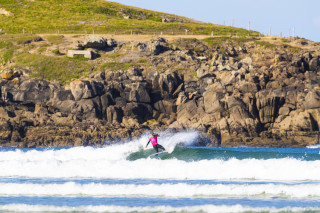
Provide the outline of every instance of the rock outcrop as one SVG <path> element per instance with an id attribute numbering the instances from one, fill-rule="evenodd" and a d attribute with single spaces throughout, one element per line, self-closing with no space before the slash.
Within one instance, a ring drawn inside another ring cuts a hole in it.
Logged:
<path id="1" fill-rule="evenodd" d="M 15 15 L 11 12 L 6 10 L 7 9 L 1 8 L 0 9 L 0 15 L 10 16 L 14 16 Z"/>
<path id="2" fill-rule="evenodd" d="M 172 42 L 160 38 L 144 43 L 140 43 L 134 46 L 130 44 L 132 55 L 138 54 L 150 63 L 148 68 L 138 65 L 125 70 L 121 69 L 114 71 L 106 70 L 98 72 L 86 78 L 75 80 L 65 86 L 45 80 L 27 77 L 24 73 L 13 69 L 2 70 L 0 84 L 1 93 L 0 106 L 0 146 L 15 146 L 24 147 L 47 146 L 99 145 L 105 142 L 139 136 L 145 131 L 167 129 L 181 130 L 192 129 L 198 130 L 211 139 L 208 145 L 236 146 L 240 145 L 257 146 L 300 147 L 317 142 L 320 122 L 320 59 L 319 52 L 302 50 L 295 52 L 285 49 L 270 50 L 253 43 L 236 44 L 226 43 L 216 47 L 195 39 L 182 39 Z M 116 46 L 117 42 L 100 38 L 85 42 L 84 47 L 103 49 Z"/>

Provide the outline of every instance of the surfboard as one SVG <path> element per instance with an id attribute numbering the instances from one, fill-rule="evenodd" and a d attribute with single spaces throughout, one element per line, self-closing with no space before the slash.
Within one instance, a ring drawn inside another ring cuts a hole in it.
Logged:
<path id="1" fill-rule="evenodd" d="M 159 159 L 168 154 L 168 152 L 167 151 L 163 151 L 161 152 L 155 153 L 148 156 L 148 158 L 155 158 Z"/>

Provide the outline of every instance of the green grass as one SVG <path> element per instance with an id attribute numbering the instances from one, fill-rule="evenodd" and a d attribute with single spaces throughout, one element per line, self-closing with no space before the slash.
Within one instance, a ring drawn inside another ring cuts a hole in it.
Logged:
<path id="1" fill-rule="evenodd" d="M 300 51 L 302 49 L 298 47 L 294 47 L 290 45 L 285 44 L 283 45 L 282 46 L 282 47 L 289 50 L 294 53 L 296 53 Z"/>
<path id="2" fill-rule="evenodd" d="M 13 56 L 14 52 L 14 46 L 12 42 L 11 41 L 3 40 L 4 41 L 0 41 L 0 61 L 1 63 L 5 62 L 5 63 L 11 60 Z"/>
<path id="3" fill-rule="evenodd" d="M 182 72 L 187 71 L 187 68 L 177 68 L 176 71 L 178 72 Z"/>
<path id="4" fill-rule="evenodd" d="M 38 52 L 41 53 L 45 52 L 47 49 L 49 45 L 50 44 L 44 43 L 46 44 L 43 44 L 39 47 Z"/>
<path id="5" fill-rule="evenodd" d="M 284 43 L 288 43 L 291 42 L 287 39 L 284 38 L 280 40 Z"/>
<path id="6" fill-rule="evenodd" d="M 290 50 L 293 52 L 297 52 L 302 49 L 300 48 L 291 46 L 286 44 L 282 45 L 278 45 L 270 43 L 266 41 L 263 41 L 257 40 L 257 38 L 251 36 L 249 37 L 231 37 L 224 36 L 220 37 L 210 37 L 203 40 L 205 42 L 210 46 L 215 47 L 219 47 L 219 52 L 222 53 L 225 51 L 223 47 L 223 44 L 229 43 L 238 45 L 242 45 L 247 42 L 253 42 L 253 43 L 266 49 L 271 49 L 273 50 L 277 48 L 277 47 L 281 48 L 285 48 Z M 280 40 L 283 42 L 289 42 L 288 40 L 284 39 Z"/>
<path id="7" fill-rule="evenodd" d="M 13 46 L 12 42 L 5 40 L 4 41 L 0 41 L 0 49 L 7 48 L 7 49 L 12 47 Z"/>
<path id="8" fill-rule="evenodd" d="M 127 6 L 116 3 L 103 0 L 37 0 L 33 1 L 27 0 L 1 0 L 0 6 L 15 14 L 12 17 L 0 16 L 0 29 L 3 29 L 6 33 L 21 34 L 23 30 L 27 33 L 39 34 L 40 33 L 57 33 L 58 31 L 62 34 L 72 33 L 77 34 L 91 33 L 95 30 L 95 33 L 111 33 L 124 34 L 132 32 L 142 34 L 151 34 L 163 32 L 165 34 L 184 34 L 186 29 L 191 34 L 206 34 L 210 35 L 212 31 L 216 35 L 245 35 L 252 34 L 257 35 L 258 33 L 239 28 L 221 26 L 212 24 L 192 22 L 190 19 L 174 15 Z M 174 22 L 162 23 L 162 16 L 172 20 Z M 130 15 L 133 19 L 124 19 L 123 15 Z"/>
<path id="9" fill-rule="evenodd" d="M 91 73 L 95 70 L 92 70 L 90 64 L 86 63 L 86 61 L 71 59 L 64 57 L 53 57 L 36 54 L 20 53 L 17 57 L 16 62 L 16 66 L 21 67 L 25 67 L 27 66 L 32 68 L 32 77 L 43 78 L 49 80 L 59 80 L 63 84 L 67 83 L 71 81 L 71 79 L 76 79 Z"/>
<path id="10" fill-rule="evenodd" d="M 39 37 L 35 35 L 27 35 L 25 36 L 23 35 L 21 36 L 16 37 L 12 40 L 15 42 L 20 45 L 21 44 L 25 44 L 30 43 L 36 39 L 37 38 Z"/>
<path id="11" fill-rule="evenodd" d="M 255 44 L 261 46 L 266 49 L 274 49 L 278 46 L 277 45 L 269 43 L 270 42 L 262 41 L 254 41 Z"/>
<path id="12" fill-rule="evenodd" d="M 55 49 L 51 51 L 53 52 L 51 53 L 54 53 L 56 55 L 61 55 L 60 51 L 58 50 L 60 49 Z"/>
<path id="13" fill-rule="evenodd" d="M 148 62 L 147 59 L 140 58 L 138 62 L 142 64 L 146 64 Z"/>
<path id="14" fill-rule="evenodd" d="M 164 70 L 168 69 L 168 67 L 163 65 L 159 65 L 155 68 L 158 70 Z"/>
<path id="15" fill-rule="evenodd" d="M 61 35 L 57 35 L 59 36 L 49 36 L 46 38 L 48 42 L 52 43 L 53 44 L 57 45 L 61 44 L 64 40 L 62 39 L 65 38 Z"/>
<path id="16" fill-rule="evenodd" d="M 107 57 L 115 59 L 116 58 L 120 57 L 122 55 L 120 53 L 116 52 L 114 53 L 108 54 Z"/>
<path id="17" fill-rule="evenodd" d="M 194 78 L 198 78 L 197 75 L 197 71 L 196 71 L 192 73 L 192 77 Z"/>
<path id="18" fill-rule="evenodd" d="M 159 122 L 159 121 L 155 119 L 151 119 L 146 122 L 150 124 L 154 123 Z"/>
<path id="19" fill-rule="evenodd" d="M 14 49 L 12 48 L 10 48 L 5 50 L 1 52 L 0 53 L 1 58 L 0 56 L 0 62 L 9 62 L 12 58 L 14 53 Z"/>
<path id="20" fill-rule="evenodd" d="M 84 57 L 84 55 L 74 55 L 72 59 L 84 61 L 87 61 L 91 59 L 89 59 Z"/>
<path id="21" fill-rule="evenodd" d="M 251 37 L 243 37 L 245 36 L 239 37 L 231 37 L 224 36 L 220 37 L 211 37 L 203 39 L 203 41 L 207 43 L 209 46 L 216 47 L 220 46 L 224 43 L 230 43 L 240 45 L 242 45 L 247 42 L 253 41 L 257 40 L 255 38 L 250 36 Z"/>
<path id="22" fill-rule="evenodd" d="M 130 67 L 134 65 L 135 64 L 130 63 L 126 63 L 112 62 L 107 62 L 109 63 L 105 63 L 100 66 L 100 70 L 109 70 L 113 71 L 122 70 L 126 70 L 130 68 Z"/>
<path id="23" fill-rule="evenodd" d="M 17 34 L 7 34 L 3 35 L 0 35 L 0 49 L 6 47 L 8 48 L 14 45 L 22 45 L 29 44 L 40 38 L 39 36 L 35 35 Z"/>

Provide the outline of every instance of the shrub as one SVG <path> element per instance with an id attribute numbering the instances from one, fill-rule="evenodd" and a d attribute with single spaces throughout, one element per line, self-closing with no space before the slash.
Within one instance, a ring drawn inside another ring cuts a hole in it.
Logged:
<path id="1" fill-rule="evenodd" d="M 56 54 L 57 55 L 61 55 L 60 51 L 58 50 L 60 49 L 55 49 L 51 51 L 53 52 L 52 53 Z"/>
<path id="2" fill-rule="evenodd" d="M 10 49 L 6 49 L 2 54 L 2 58 L 1 56 L 0 58 L 2 62 L 7 62 L 11 60 L 13 56 L 14 50 L 13 48 L 8 48 Z"/>
<path id="3" fill-rule="evenodd" d="M 262 41 L 255 41 L 255 45 L 256 44 L 265 48 L 266 49 L 267 48 L 271 49 L 275 49 L 277 46 L 274 44 L 268 43 L 270 42 Z"/>
<path id="4" fill-rule="evenodd" d="M 103 70 L 107 69 L 112 71 L 123 70 L 128 70 L 131 66 L 135 65 L 131 63 L 126 63 L 112 62 L 108 62 L 103 64 L 102 64 L 100 68 L 102 70 Z"/>
<path id="5" fill-rule="evenodd" d="M 22 45 L 20 44 L 24 44 L 31 43 L 31 42 L 36 40 L 39 39 L 39 36 L 34 35 L 20 36 L 20 35 L 16 37 L 12 40 L 18 43 L 16 44 Z"/>
<path id="6" fill-rule="evenodd" d="M 139 63 L 146 64 L 147 63 L 147 59 L 144 59 L 140 58 L 139 61 Z"/>
<path id="7" fill-rule="evenodd" d="M 289 43 L 290 41 L 284 38 L 280 40 L 284 43 Z"/>
<path id="8" fill-rule="evenodd" d="M 12 42 L 4 40 L 5 41 L 0 41 L 0 49 L 4 48 L 8 48 L 7 49 L 12 47 L 13 46 Z"/>

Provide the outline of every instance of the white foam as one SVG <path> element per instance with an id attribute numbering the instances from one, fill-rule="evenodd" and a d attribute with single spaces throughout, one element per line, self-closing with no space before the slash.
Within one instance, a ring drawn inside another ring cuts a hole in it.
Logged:
<path id="1" fill-rule="evenodd" d="M 69 161 L 81 161 L 118 160 L 125 160 L 127 156 L 131 153 L 138 151 L 146 146 L 150 136 L 148 135 L 144 135 L 137 139 L 127 143 L 122 143 L 116 144 L 109 146 L 100 148 L 86 147 L 76 147 L 67 149 L 55 150 L 49 150 L 41 151 L 33 150 L 25 152 L 20 151 L 22 150 L 1 152 L 0 158 L 0 162 L 11 161 L 15 161 L 21 160 L 33 162 L 42 161 L 49 161 L 53 160 L 61 163 Z M 161 133 L 157 141 L 164 146 L 170 154 L 173 151 L 177 144 L 192 145 L 199 136 L 197 132 L 193 132 L 175 133 L 176 134 L 168 133 Z M 149 150 L 153 147 L 149 145 Z"/>
<path id="2" fill-rule="evenodd" d="M 25 152 L 19 151 L 21 150 L 1 152 L 0 157 L 0 177 L 52 178 L 90 178 L 133 179 L 166 179 L 227 180 L 234 179 L 249 180 L 262 180 L 299 181 L 309 180 L 314 181 L 320 180 L 320 160 L 310 161 L 304 161 L 290 158 L 261 160 L 255 159 L 203 160 L 194 162 L 190 162 L 174 159 L 167 160 L 149 159 L 142 159 L 134 161 L 126 160 L 129 155 L 144 148 L 148 140 L 148 134 L 134 141 L 100 148 L 84 147 L 77 147 L 68 149 L 39 151 L 35 150 Z M 159 137 L 159 143 L 163 145 L 171 153 L 177 144 L 193 145 L 198 136 L 196 132 L 170 134 L 164 133 Z"/>
<path id="3" fill-rule="evenodd" d="M 230 206 L 224 205 L 213 205 L 193 206 L 179 207 L 161 206 L 139 207 L 115 206 L 82 206 L 78 207 L 58 206 L 32 205 L 20 204 L 12 204 L 8 205 L 0 205 L 0 210 L 2 211 L 35 212 L 206 212 L 223 213 L 228 212 L 228 213 L 251 212 L 297 212 L 316 211 L 320 211 L 320 207 L 308 207 L 304 208 L 300 207 L 288 207 L 284 208 L 264 207 L 251 207 L 240 205 L 234 205 Z"/>
<path id="4" fill-rule="evenodd" d="M 232 159 L 226 161 L 222 160 L 203 160 L 195 162 L 187 162 L 174 159 L 169 160 L 143 159 L 132 161 L 121 159 L 116 160 L 109 156 L 108 148 L 100 149 L 95 151 L 91 148 L 77 148 L 66 151 L 65 161 L 53 156 L 51 157 L 43 154 L 43 159 L 33 160 L 29 158 L 25 158 L 25 155 L 30 155 L 30 153 L 22 154 L 17 159 L 4 161 L 0 159 L 0 177 L 56 178 L 100 178 L 123 179 L 170 179 L 221 180 L 239 179 L 270 180 L 296 181 L 305 180 L 320 180 L 320 161 L 303 161 L 295 159 L 271 159 L 267 160 L 247 159 L 244 160 Z M 75 158 L 68 157 L 68 152 L 75 152 L 80 156 Z M 78 152 L 74 150 L 83 150 L 82 154 Z"/>
<path id="5" fill-rule="evenodd" d="M 117 184 L 113 185 L 105 184 L 97 184 L 93 183 L 89 184 L 78 184 L 73 182 L 69 182 L 64 184 L 26 184 L 4 183 L 0 183 L 0 196 L 36 196 L 45 197 L 49 196 L 64 197 L 77 197 L 81 196 L 100 197 L 173 197 L 177 198 L 194 197 L 222 197 L 226 198 L 231 197 L 270 198 L 274 197 L 291 198 L 320 198 L 320 184 L 299 184 L 297 185 L 273 184 L 206 184 L 202 185 L 198 184 L 187 184 L 183 183 L 175 184 L 149 184 L 145 185 L 123 184 Z"/>
<path id="6" fill-rule="evenodd" d="M 307 148 L 314 149 L 319 149 L 320 148 L 320 144 L 316 144 L 314 145 L 308 145 Z"/>

